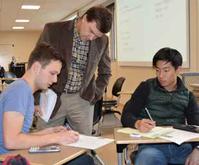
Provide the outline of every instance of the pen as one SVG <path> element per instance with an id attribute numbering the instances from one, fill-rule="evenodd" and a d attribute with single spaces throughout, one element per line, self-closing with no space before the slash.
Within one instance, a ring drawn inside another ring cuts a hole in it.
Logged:
<path id="1" fill-rule="evenodd" d="M 145 110 L 150 119 L 150 120 L 154 121 L 150 114 L 148 109 L 146 107 Z"/>
<path id="2" fill-rule="evenodd" d="M 64 127 L 69 131 L 69 130 L 73 130 L 72 129 L 68 123 L 65 123 Z"/>

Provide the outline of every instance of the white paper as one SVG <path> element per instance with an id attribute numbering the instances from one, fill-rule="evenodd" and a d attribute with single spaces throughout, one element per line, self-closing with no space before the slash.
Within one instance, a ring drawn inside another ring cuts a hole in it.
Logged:
<path id="1" fill-rule="evenodd" d="M 155 127 L 150 131 L 145 133 L 139 131 L 139 130 L 131 128 L 123 128 L 116 131 L 119 132 L 128 134 L 133 135 L 133 134 L 136 135 L 134 134 L 139 135 L 145 137 L 152 138 L 156 138 L 166 134 L 173 131 L 173 128 L 171 127 L 157 127 L 159 126 Z"/>
<path id="2" fill-rule="evenodd" d="M 57 97 L 56 93 L 52 90 L 51 89 L 47 89 L 47 90 L 41 92 L 40 97 L 40 107 L 42 114 L 40 117 L 46 122 L 48 122 L 48 119 L 49 121 L 51 115 L 56 103 Z"/>
<path id="3" fill-rule="evenodd" d="M 179 145 L 183 143 L 184 142 L 188 141 L 195 138 L 199 138 L 199 133 L 195 133 L 187 131 L 180 130 L 178 129 L 173 129 L 173 131 L 163 136 L 161 136 L 161 138 L 171 141 Z"/>
<path id="4" fill-rule="evenodd" d="M 114 141 L 113 139 L 106 138 L 100 137 L 88 136 L 84 135 L 80 135 L 79 138 L 79 140 L 77 142 L 69 144 L 67 144 L 67 146 L 76 147 L 88 149 L 94 150 L 110 143 Z"/>

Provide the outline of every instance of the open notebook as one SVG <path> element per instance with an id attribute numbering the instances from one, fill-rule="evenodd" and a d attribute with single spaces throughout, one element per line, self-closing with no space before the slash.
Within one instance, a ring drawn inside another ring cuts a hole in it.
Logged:
<path id="1" fill-rule="evenodd" d="M 183 143 L 184 142 L 189 141 L 196 138 L 199 138 L 199 133 L 195 133 L 187 131 L 176 129 L 175 129 L 172 127 L 154 127 L 150 132 L 144 133 L 141 132 L 136 129 L 130 128 L 124 128 L 117 130 L 117 132 L 129 134 L 129 135 L 134 134 L 141 135 L 139 136 L 150 138 L 160 138 L 165 139 L 169 141 L 173 142 L 179 145 Z"/>
<path id="2" fill-rule="evenodd" d="M 165 128 L 163 127 L 156 127 L 154 128 L 149 132 L 145 133 L 143 133 L 141 132 L 136 129 L 130 128 L 123 128 L 118 130 L 118 132 L 130 134 L 138 134 L 144 137 L 152 138 L 156 138 L 162 136 L 160 135 L 164 135 L 170 132 L 172 132 L 173 128 L 172 130 L 172 127 Z"/>

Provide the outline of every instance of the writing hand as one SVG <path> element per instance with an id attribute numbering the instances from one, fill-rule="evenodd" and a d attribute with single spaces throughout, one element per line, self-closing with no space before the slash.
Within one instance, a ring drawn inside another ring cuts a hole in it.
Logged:
<path id="1" fill-rule="evenodd" d="M 144 119 L 140 120 L 137 120 L 135 124 L 135 128 L 139 130 L 141 132 L 148 132 L 156 126 L 156 125 L 155 121 L 153 121 L 149 119 Z"/>
<path id="2" fill-rule="evenodd" d="M 67 131 L 69 130 L 65 130 L 65 131 L 58 132 L 59 140 L 59 142 L 57 143 L 64 145 L 76 142 L 79 138 L 79 133 L 75 131 L 71 130 Z"/>

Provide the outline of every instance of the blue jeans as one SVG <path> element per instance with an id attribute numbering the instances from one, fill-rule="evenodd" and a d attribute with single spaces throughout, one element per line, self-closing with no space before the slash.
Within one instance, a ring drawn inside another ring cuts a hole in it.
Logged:
<path id="1" fill-rule="evenodd" d="M 95 165 L 94 162 L 93 158 L 90 156 L 86 154 L 82 155 L 76 158 L 65 164 L 63 165 Z"/>
<path id="2" fill-rule="evenodd" d="M 192 145 L 188 143 L 185 143 L 181 145 L 171 144 L 147 144 L 139 145 L 138 152 L 135 157 L 135 161 L 134 164 L 137 165 L 158 165 L 177 164 L 184 164 L 187 157 L 192 151 Z"/>

